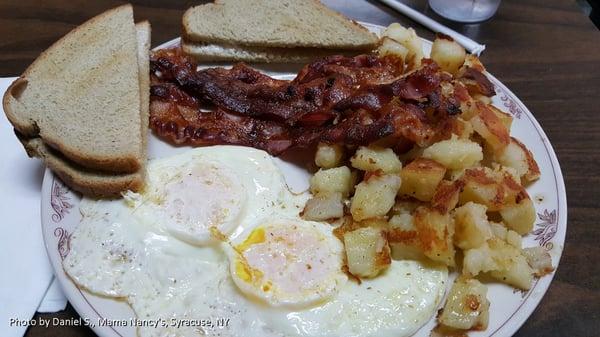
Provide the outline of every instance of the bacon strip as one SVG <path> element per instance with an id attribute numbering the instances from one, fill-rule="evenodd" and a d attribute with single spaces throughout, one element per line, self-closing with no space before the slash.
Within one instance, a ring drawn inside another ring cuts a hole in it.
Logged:
<path id="1" fill-rule="evenodd" d="M 305 66 L 292 81 L 274 79 L 240 63 L 230 69 L 212 68 L 197 71 L 195 63 L 177 49 L 156 51 L 151 57 L 152 73 L 150 126 L 158 134 L 176 144 L 207 145 L 212 144 L 235 144 L 257 147 L 276 155 L 292 147 L 305 147 L 319 141 L 357 145 L 364 145 L 385 137 L 392 137 L 424 146 L 441 136 L 453 115 L 460 113 L 460 100 L 456 97 L 446 97 L 441 94 L 440 83 L 452 80 L 431 61 L 424 60 L 423 67 L 407 75 L 403 75 L 401 63 L 395 58 L 364 55 L 353 57 L 334 56 L 323 58 Z M 210 111 L 202 110 L 209 106 Z"/>

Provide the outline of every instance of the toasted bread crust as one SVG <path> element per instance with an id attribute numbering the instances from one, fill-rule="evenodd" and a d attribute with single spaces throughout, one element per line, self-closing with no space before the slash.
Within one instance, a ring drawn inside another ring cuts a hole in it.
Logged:
<path id="1" fill-rule="evenodd" d="M 89 26 L 108 17 L 119 11 L 126 10 L 132 11 L 132 7 L 129 3 L 109 10 L 97 16 L 90 19 L 81 25 L 75 28 L 50 46 L 50 47 L 40 54 L 36 60 L 25 70 L 23 74 L 10 85 L 4 95 L 2 100 L 3 108 L 8 119 L 17 131 L 29 138 L 41 137 L 46 144 L 59 151 L 68 158 L 80 165 L 87 168 L 109 172 L 124 173 L 132 173 L 141 169 L 144 164 L 142 160 L 137 154 L 123 155 L 116 157 L 112 155 L 103 155 L 90 151 L 84 152 L 75 148 L 64 142 L 58 137 L 44 131 L 44 125 L 38 125 L 37 120 L 20 118 L 18 112 L 14 111 L 13 106 L 20 104 L 17 99 L 26 88 L 28 83 L 28 78 L 32 70 L 42 63 L 47 62 L 47 58 L 51 50 L 58 49 L 64 44 L 69 35 L 82 30 L 86 30 Z"/>
<path id="2" fill-rule="evenodd" d="M 48 167 L 66 184 L 72 189 L 90 197 L 96 197 L 109 198 L 120 197 L 120 192 L 128 190 L 137 191 L 142 188 L 144 181 L 144 175 L 142 171 L 135 173 L 118 175 L 96 171 L 90 171 L 68 160 L 44 144 L 40 138 L 34 138 L 30 139 L 17 135 L 30 157 L 40 157 Z"/>
<path id="3" fill-rule="evenodd" d="M 192 42 L 181 39 L 181 47 L 184 52 L 193 57 L 199 62 L 236 61 L 267 63 L 307 63 L 319 57 L 324 57 L 330 55 L 346 55 L 351 56 L 356 55 L 358 51 L 339 50 L 333 49 L 303 48 L 271 48 L 229 45 L 208 44 Z"/>
<path id="4" fill-rule="evenodd" d="M 149 56 L 151 40 L 151 25 L 147 20 L 136 24 L 136 29 L 138 44 L 138 58 L 139 78 L 138 76 L 140 95 L 140 113 L 141 121 L 142 149 L 141 157 L 145 160 L 147 156 L 148 127 L 149 123 L 150 79 L 150 73 Z"/>

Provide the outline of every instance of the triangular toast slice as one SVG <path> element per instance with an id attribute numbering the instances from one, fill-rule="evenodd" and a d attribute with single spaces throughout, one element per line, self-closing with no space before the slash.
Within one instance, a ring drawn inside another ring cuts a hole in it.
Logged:
<path id="1" fill-rule="evenodd" d="M 280 47 L 293 48 L 302 47 L 355 50 L 366 50 L 374 48 L 378 41 L 377 37 L 359 24 L 328 8 L 316 0 L 218 0 L 213 3 L 192 7 L 183 16 L 183 31 L 185 40 L 192 42 L 231 45 L 242 45 L 260 47 Z"/>
<path id="2" fill-rule="evenodd" d="M 26 138 L 41 138 L 42 142 L 79 166 L 96 171 L 123 173 L 135 173 L 144 166 L 145 153 L 140 114 L 140 77 L 138 63 L 137 35 L 133 19 L 133 11 L 129 4 L 108 11 L 89 20 L 66 35 L 41 54 L 23 74 L 8 89 L 4 96 L 3 105 L 6 115 L 17 131 Z"/>

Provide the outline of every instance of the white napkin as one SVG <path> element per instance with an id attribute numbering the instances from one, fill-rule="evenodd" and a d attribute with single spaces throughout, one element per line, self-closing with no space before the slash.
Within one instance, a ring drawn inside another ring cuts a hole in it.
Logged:
<path id="1" fill-rule="evenodd" d="M 2 158 L 0 162 L 0 270 L 0 336 L 7 337 L 22 336 L 27 327 L 22 324 L 15 324 L 14 320 L 29 320 L 37 310 L 49 287 L 53 277 L 53 271 L 49 262 L 42 237 L 40 219 L 40 194 L 44 168 L 41 161 L 28 158 L 22 146 L 15 136 L 12 128 L 2 111 L 0 118 L 0 139 Z M 0 94 L 3 94 L 14 78 L 0 78 Z M 51 297 L 57 297 L 54 289 Z"/>
<path id="2" fill-rule="evenodd" d="M 42 313 L 52 313 L 66 309 L 67 300 L 57 279 L 54 276 L 45 294 L 38 308 L 37 307 L 37 312 Z"/>

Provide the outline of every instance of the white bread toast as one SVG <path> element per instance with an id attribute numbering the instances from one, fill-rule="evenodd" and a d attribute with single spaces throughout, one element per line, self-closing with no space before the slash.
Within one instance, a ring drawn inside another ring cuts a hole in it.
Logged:
<path id="1" fill-rule="evenodd" d="M 267 48 L 279 47 L 292 48 L 314 48 L 356 50 L 364 51 L 373 49 L 378 41 L 377 37 L 359 24 L 328 8 L 316 0 L 217 0 L 213 3 L 196 6 L 187 10 L 183 17 L 183 38 L 190 42 L 224 45 L 240 45 Z"/>
<path id="2" fill-rule="evenodd" d="M 132 173 L 113 174 L 100 171 L 94 171 L 82 167 L 65 158 L 59 153 L 48 146 L 39 138 L 33 138 L 29 139 L 20 139 L 26 150 L 29 155 L 41 158 L 48 167 L 66 184 L 74 190 L 90 197 L 119 197 L 121 192 L 128 190 L 139 191 L 143 186 L 144 178 L 144 174 L 142 170 Z"/>
<path id="3" fill-rule="evenodd" d="M 131 124 L 120 125 L 116 131 L 128 135 L 131 141 L 139 141 L 141 145 L 139 157 L 141 167 L 134 172 L 117 173 L 85 167 L 65 156 L 61 151 L 46 144 L 44 137 L 40 135 L 32 137 L 21 132 L 15 124 L 15 133 L 24 146 L 29 156 L 41 158 L 48 167 L 71 188 L 87 196 L 98 197 L 118 197 L 122 191 L 131 190 L 137 191 L 143 187 L 145 173 L 144 168 L 146 159 L 147 137 L 147 129 L 149 109 L 149 66 L 150 26 L 148 22 L 143 22 L 135 25 L 135 37 L 136 45 L 134 46 L 136 75 L 134 88 L 137 92 L 138 105 L 139 109 L 136 115 L 137 120 L 132 120 Z M 130 138 L 139 133 L 139 139 Z M 140 127 L 134 131 L 130 129 L 135 126 Z M 111 11 L 117 10 L 127 6 L 123 6 Z M 133 16 L 130 17 L 133 25 Z M 8 90 L 5 99 L 9 95 Z"/>
<path id="4" fill-rule="evenodd" d="M 139 171 L 145 163 L 144 148 L 140 115 L 140 78 L 138 62 L 136 29 L 134 25 L 132 6 L 126 5 L 108 11 L 89 20 L 66 35 L 41 54 L 8 89 L 3 98 L 4 111 L 16 130 L 26 138 L 41 138 L 45 144 L 60 152 L 64 157 L 78 165 L 92 170 L 119 173 L 131 173 Z"/>

